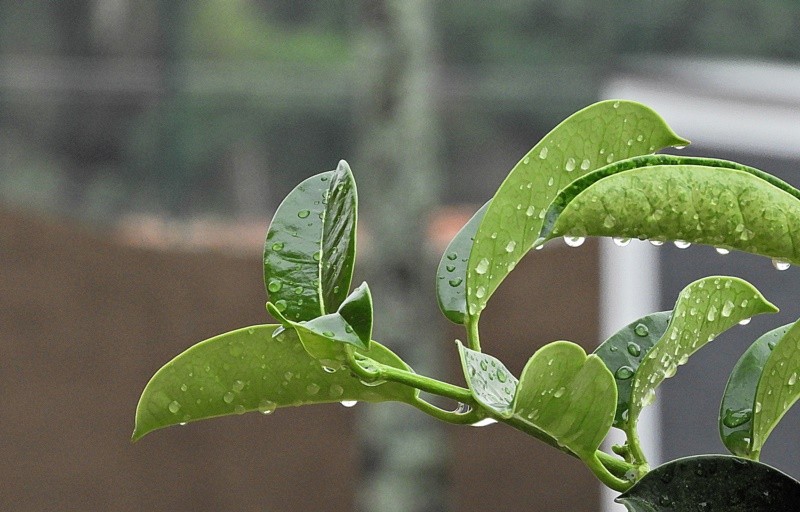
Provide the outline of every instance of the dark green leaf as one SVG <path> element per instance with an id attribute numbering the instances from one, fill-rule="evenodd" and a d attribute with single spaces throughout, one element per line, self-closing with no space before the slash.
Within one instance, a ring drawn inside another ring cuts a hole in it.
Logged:
<path id="1" fill-rule="evenodd" d="M 309 320 L 336 310 L 349 291 L 355 254 L 356 216 L 357 204 L 355 184 L 348 166 L 343 160 L 336 171 L 325 172 L 303 181 L 287 196 L 276 211 L 267 234 L 264 253 L 264 278 L 271 302 L 285 317 L 295 321 Z"/>
<path id="2" fill-rule="evenodd" d="M 538 236 L 546 208 L 561 189 L 577 178 L 595 169 L 625 158 L 650 153 L 668 146 L 685 145 L 687 141 L 677 136 L 655 112 L 639 103 L 624 101 L 605 101 L 590 106 L 572 115 L 547 134 L 512 170 L 495 195 L 480 224 L 468 262 L 466 279 L 468 312 L 469 316 L 479 316 L 488 300 L 506 276 L 529 250 Z"/>
<path id="3" fill-rule="evenodd" d="M 776 312 L 777 308 L 765 299 L 750 283 L 734 277 L 712 276 L 694 282 L 683 289 L 677 300 L 667 329 L 662 337 L 650 350 L 634 374 L 627 424 L 635 426 L 642 409 L 651 403 L 655 396 L 655 390 L 664 379 L 672 377 L 679 366 L 685 364 L 690 356 L 721 333 L 740 322 L 758 314 Z"/>
<path id="4" fill-rule="evenodd" d="M 176 357 L 157 372 L 144 389 L 136 411 L 135 440 L 156 429 L 181 423 L 221 416 L 257 411 L 267 414 L 280 407 L 319 403 L 346 401 L 381 402 L 386 401 L 414 402 L 419 391 L 401 384 L 385 383 L 375 386 L 364 385 L 345 370 L 328 373 L 317 360 L 307 354 L 293 330 L 287 330 L 273 337 L 276 325 L 259 325 L 226 333 L 197 344 Z M 395 354 L 373 341 L 370 349 L 358 351 L 381 363 L 406 370 L 410 370 Z"/>
<path id="5" fill-rule="evenodd" d="M 490 203 L 486 202 L 462 228 L 449 244 L 442 257 L 437 270 L 437 276 L 436 287 L 438 303 L 441 310 L 448 319 L 457 324 L 463 324 L 466 316 L 466 267 L 475 234 L 482 219 Z"/>
<path id="6" fill-rule="evenodd" d="M 629 324 L 613 335 L 596 349 L 594 353 L 600 357 L 615 377 L 618 393 L 614 426 L 619 427 L 623 425 L 627 416 L 630 402 L 633 377 L 642 361 L 653 345 L 663 336 L 669 322 L 671 311 L 664 311 L 645 316 Z"/>
<path id="7" fill-rule="evenodd" d="M 769 466 L 753 461 L 730 456 L 716 455 L 702 455 L 675 460 L 652 470 L 631 488 L 615 500 L 625 505 L 629 512 L 796 512 L 800 499 L 800 482 Z"/>
<path id="8" fill-rule="evenodd" d="M 469 349 L 458 342 L 458 347 L 461 358 L 462 366 L 467 384 L 477 402 L 504 418 L 512 417 L 512 406 L 518 382 L 515 376 L 497 359 L 489 355 Z"/>
<path id="9" fill-rule="evenodd" d="M 771 257 L 782 262 L 800 262 L 800 231 L 791 228 L 800 222 L 800 191 L 761 171 L 730 162 L 708 159 L 683 158 L 659 155 L 634 159 L 610 166 L 574 183 L 555 198 L 548 210 L 539 242 L 559 236 L 605 236 L 662 240 L 677 240 L 739 250 Z"/>
<path id="10" fill-rule="evenodd" d="M 600 358 L 595 355 L 587 356 L 580 346 L 566 341 L 557 341 L 544 346 L 531 357 L 522 373 L 513 406 L 513 416 L 551 436 L 559 445 L 568 449 L 584 460 L 591 459 L 612 425 L 617 398 L 614 378 Z"/>
<path id="11" fill-rule="evenodd" d="M 753 435 L 751 451 L 757 459 L 763 445 L 774 428 L 789 409 L 800 397 L 800 383 L 797 378 L 800 373 L 800 321 L 794 323 L 786 333 L 776 344 L 764 365 L 755 395 L 753 422 Z"/>
<path id="12" fill-rule="evenodd" d="M 719 427 L 721 438 L 725 445 L 733 454 L 744 457 L 751 457 L 751 444 L 753 437 L 753 411 L 757 386 L 765 364 L 775 345 L 793 324 L 789 324 L 775 329 L 763 335 L 755 341 L 741 357 L 734 367 L 727 383 L 720 406 Z"/>

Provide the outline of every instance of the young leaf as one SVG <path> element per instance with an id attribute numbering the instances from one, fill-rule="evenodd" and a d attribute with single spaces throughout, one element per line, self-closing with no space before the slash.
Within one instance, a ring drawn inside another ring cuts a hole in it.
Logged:
<path id="1" fill-rule="evenodd" d="M 719 421 L 719 429 L 721 438 L 725 446 L 735 455 L 752 458 L 751 445 L 753 437 L 753 411 L 757 387 L 763 371 L 764 366 L 778 340 L 782 338 L 793 324 L 789 324 L 770 331 L 758 338 L 743 354 L 734 367 L 725 388 L 720 408 Z"/>
<path id="2" fill-rule="evenodd" d="M 355 250 L 356 209 L 357 205 L 355 184 L 348 165 L 342 160 L 336 170 L 319 174 L 303 181 L 286 197 L 276 211 L 267 234 L 264 252 L 264 279 L 270 299 L 284 316 L 294 321 L 309 320 L 336 310 L 348 293 L 352 276 Z"/>
<path id="3" fill-rule="evenodd" d="M 667 328 L 672 311 L 665 311 L 647 315 L 629 324 L 616 333 L 598 347 L 594 352 L 606 365 L 615 377 L 618 392 L 614 426 L 621 427 L 628 415 L 633 377 L 642 361 L 652 347 L 663 335 Z"/>
<path id="4" fill-rule="evenodd" d="M 512 406 L 518 383 L 516 377 L 497 359 L 491 356 L 468 348 L 457 342 L 466 381 L 473 396 L 478 403 L 491 410 L 503 418 L 510 418 L 512 414 Z"/>
<path id="5" fill-rule="evenodd" d="M 746 459 L 721 455 L 702 455 L 675 460 L 656 468 L 648 473 L 632 487 L 614 500 L 625 505 L 629 512 L 722 512 L 795 511 L 800 497 L 800 482 L 767 465 Z"/>
<path id="6" fill-rule="evenodd" d="M 796 249 L 800 243 L 800 233 L 790 227 L 800 222 L 800 192 L 787 184 L 759 170 L 720 160 L 658 156 L 633 159 L 602 169 L 574 183 L 556 197 L 546 213 L 539 243 L 560 236 L 607 236 L 702 243 L 771 257 L 786 262 L 800 262 L 800 254 Z"/>
<path id="7" fill-rule="evenodd" d="M 226 333 L 197 344 L 176 357 L 157 372 L 144 389 L 137 408 L 133 439 L 137 440 L 153 430 L 182 423 L 215 417 L 257 411 L 267 414 L 280 407 L 353 400 L 370 402 L 391 401 L 414 403 L 419 391 L 401 384 L 386 383 L 376 386 L 366 386 L 346 371 L 326 372 L 319 363 L 305 352 L 296 334 L 291 329 L 273 337 L 277 325 L 259 325 Z M 384 364 L 403 369 L 410 369 L 395 354 L 373 341 L 370 349 L 358 351 Z"/>
<path id="8" fill-rule="evenodd" d="M 513 416 L 551 436 L 559 445 L 568 449 L 584 460 L 591 459 L 612 425 L 617 398 L 614 378 L 600 358 L 595 355 L 587 356 L 581 347 L 571 342 L 559 341 L 544 346 L 531 357 L 522 373 L 513 406 Z"/>
<path id="9" fill-rule="evenodd" d="M 663 380 L 674 375 L 679 365 L 685 364 L 690 356 L 721 333 L 740 322 L 758 314 L 776 312 L 777 308 L 769 302 L 748 282 L 732 277 L 712 276 L 695 281 L 682 290 L 675 305 L 668 327 L 661 339 L 652 347 L 634 375 L 627 424 L 635 426 L 642 409 L 651 403 L 655 396 L 655 390 Z"/>
<path id="10" fill-rule="evenodd" d="M 271 303 L 266 304 L 268 311 L 288 329 L 293 329 L 299 337 L 306 351 L 313 357 L 320 360 L 322 364 L 332 368 L 339 368 L 346 357 L 344 344 L 350 344 L 361 349 L 367 349 L 371 341 L 373 314 L 373 305 L 369 288 L 366 283 L 362 283 L 340 306 L 339 311 L 312 319 L 306 322 L 294 322 L 288 319 Z"/>
<path id="11" fill-rule="evenodd" d="M 755 401 L 753 409 L 753 434 L 751 452 L 757 458 L 764 443 L 772 431 L 791 406 L 800 398 L 800 384 L 798 380 L 800 372 L 800 321 L 794 323 L 782 338 L 778 341 L 764 365 L 755 395 Z"/>
<path id="12" fill-rule="evenodd" d="M 447 318 L 457 324 L 464 324 L 466 314 L 466 267 L 475 234 L 482 219 L 490 203 L 486 202 L 462 228 L 449 244 L 444 253 L 437 269 L 436 289 L 438 302 L 440 309 Z"/>
<path id="13" fill-rule="evenodd" d="M 624 101 L 603 101 L 590 106 L 572 115 L 547 134 L 511 171 L 495 195 L 480 224 L 469 259 L 466 276 L 468 313 L 471 317 L 479 316 L 487 301 L 505 277 L 529 250 L 538 236 L 545 210 L 559 190 L 577 178 L 599 167 L 623 159 L 653 152 L 668 146 L 685 145 L 689 142 L 677 136 L 655 112 L 639 103 Z"/>

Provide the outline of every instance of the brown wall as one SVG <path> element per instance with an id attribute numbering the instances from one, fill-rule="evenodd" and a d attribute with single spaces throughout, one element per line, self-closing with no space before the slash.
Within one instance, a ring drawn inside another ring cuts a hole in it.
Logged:
<path id="1" fill-rule="evenodd" d="M 266 321 L 259 252 L 243 258 L 212 254 L 165 253 L 128 248 L 64 225 L 0 211 L 0 423 L 0 510 L 28 511 L 51 510 L 165 511 L 229 510 L 244 511 L 352 511 L 356 466 L 353 412 L 333 405 L 284 410 L 267 418 L 256 414 L 215 420 L 158 431 L 134 445 L 129 442 L 136 402 L 145 383 L 156 369 L 191 344 L 222 331 Z M 494 509 L 498 510 L 587 511 L 596 509 L 596 484 L 581 464 L 503 425 L 482 428 L 446 427 L 453 451 L 450 480 L 456 510 Z M 520 265 L 513 280 L 503 286 L 484 316 L 483 341 L 486 350 L 502 359 L 517 375 L 529 355 L 543 343 L 557 339 L 594 342 L 596 335 L 596 249 L 589 244 L 579 250 L 549 249 Z"/>

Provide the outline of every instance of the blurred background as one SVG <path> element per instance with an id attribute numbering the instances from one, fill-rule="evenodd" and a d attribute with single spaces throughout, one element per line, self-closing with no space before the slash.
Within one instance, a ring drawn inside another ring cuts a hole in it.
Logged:
<path id="1" fill-rule="evenodd" d="M 518 159 L 565 116 L 601 98 L 637 99 L 653 107 L 694 144 L 681 153 L 723 157 L 762 168 L 800 186 L 800 5 L 793 1 L 557 1 L 307 0 L 109 0 L 0 2 L 0 406 L 0 508 L 11 510 L 453 511 L 474 509 L 564 511 L 613 510 L 583 465 L 502 426 L 467 428 L 436 425 L 402 406 L 319 407 L 221 419 L 160 431 L 131 446 L 129 440 L 137 398 L 152 373 L 185 347 L 225 330 L 266 321 L 260 255 L 269 217 L 295 183 L 347 160 L 355 172 L 361 198 L 358 279 L 368 279 L 376 299 L 376 338 L 404 356 L 418 371 L 461 383 L 453 339 L 464 335 L 437 313 L 433 292 L 434 268 L 447 241 L 493 192 Z M 800 281 L 796 268 L 778 273 L 766 260 L 735 253 L 722 257 L 706 246 L 681 250 L 635 243 L 625 249 L 594 239 L 574 250 L 555 243 L 520 264 L 482 317 L 482 344 L 518 375 L 529 355 L 549 340 L 570 339 L 590 348 L 640 314 L 670 308 L 681 287 L 710 273 L 736 275 L 751 281 L 783 311 L 721 336 L 716 348 L 700 352 L 665 386 L 649 420 L 654 460 L 724 450 L 715 430 L 718 404 L 728 373 L 741 353 L 760 333 L 800 317 L 794 291 Z M 796 410 L 781 424 L 764 451 L 763 460 L 799 477 Z"/>

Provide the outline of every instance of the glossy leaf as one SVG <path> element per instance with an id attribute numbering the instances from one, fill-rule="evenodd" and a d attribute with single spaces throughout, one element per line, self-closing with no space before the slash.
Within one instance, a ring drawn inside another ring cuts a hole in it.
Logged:
<path id="1" fill-rule="evenodd" d="M 341 367 L 346 357 L 344 344 L 350 344 L 361 349 L 367 349 L 371 340 L 373 316 L 373 305 L 371 295 L 367 283 L 362 283 L 340 306 L 339 311 L 304 322 L 294 322 L 284 317 L 271 302 L 267 304 L 268 311 L 282 323 L 285 328 L 295 330 L 306 351 L 313 357 L 319 360 L 328 367 L 335 368 Z"/>
<path id="2" fill-rule="evenodd" d="M 259 325 L 223 334 L 197 344 L 176 357 L 157 372 L 146 386 L 138 404 L 133 439 L 137 440 L 153 430 L 181 423 L 221 416 L 257 411 L 267 414 L 281 407 L 341 401 L 364 401 L 368 402 L 395 401 L 413 403 L 418 393 L 415 389 L 397 383 L 386 383 L 376 386 L 364 385 L 347 371 L 326 372 L 317 360 L 307 354 L 295 333 L 289 329 L 273 338 L 276 325 Z M 409 369 L 395 354 L 373 341 L 370 349 L 358 351 L 382 363 L 402 369 Z"/>
<path id="3" fill-rule="evenodd" d="M 634 375 L 627 424 L 635 425 L 642 409 L 651 403 L 655 395 L 655 390 L 664 379 L 672 377 L 679 366 L 685 364 L 690 356 L 721 333 L 740 322 L 758 314 L 776 312 L 777 308 L 769 302 L 748 282 L 732 277 L 712 276 L 695 281 L 682 290 L 677 300 L 668 326 L 662 338 L 652 347 Z"/>
<path id="4" fill-rule="evenodd" d="M 663 335 L 667 328 L 672 311 L 665 311 L 647 315 L 631 323 L 620 330 L 599 346 L 594 353 L 600 357 L 615 377 L 618 392 L 614 426 L 619 427 L 624 424 L 627 416 L 630 402 L 633 377 L 642 361 L 652 347 Z"/>
<path id="5" fill-rule="evenodd" d="M 551 436 L 556 442 L 585 460 L 591 459 L 612 425 L 617 398 L 614 378 L 600 358 L 595 355 L 587 356 L 581 347 L 571 342 L 559 341 L 544 346 L 531 357 L 522 373 L 513 406 L 513 416 Z"/>
<path id="6" fill-rule="evenodd" d="M 765 364 L 758 385 L 755 396 L 753 423 L 752 453 L 757 458 L 763 445 L 770 434 L 780 420 L 791 407 L 800 397 L 800 384 L 798 380 L 800 376 L 800 321 L 794 323 L 786 333 L 776 344 Z"/>
<path id="7" fill-rule="evenodd" d="M 741 357 L 734 367 L 727 382 L 720 407 L 719 428 L 721 438 L 725 446 L 735 455 L 746 457 L 751 457 L 751 444 L 753 437 L 753 411 L 758 383 L 762 375 L 763 368 L 775 345 L 793 324 L 789 324 L 775 329 L 763 335 L 754 342 Z"/>
<path id="8" fill-rule="evenodd" d="M 630 512 L 790 512 L 796 510 L 800 497 L 800 482 L 769 466 L 755 461 L 724 455 L 701 455 L 675 460 L 652 470 L 614 501 L 624 504 Z"/>
<path id="9" fill-rule="evenodd" d="M 653 152 L 668 146 L 687 145 L 687 141 L 677 136 L 655 112 L 639 103 L 624 101 L 603 101 L 590 106 L 572 115 L 556 127 L 531 149 L 511 171 L 493 198 L 477 231 L 467 267 L 467 302 L 470 316 L 478 316 L 493 293 L 506 276 L 529 250 L 538 236 L 546 209 L 559 190 L 577 178 L 595 169 L 619 160 Z"/>
<path id="10" fill-rule="evenodd" d="M 492 356 L 470 349 L 457 342 L 466 381 L 473 396 L 478 403 L 491 410 L 503 418 L 508 418 L 512 416 L 513 402 L 519 380 L 497 359 Z"/>
<path id="11" fill-rule="evenodd" d="M 791 227 L 800 224 L 800 192 L 787 184 L 759 170 L 720 160 L 658 156 L 633 159 L 604 168 L 574 183 L 555 198 L 546 215 L 539 243 L 560 236 L 606 236 L 662 240 L 677 240 L 739 250 L 790 262 L 800 262 L 800 232 Z"/>
<path id="12" fill-rule="evenodd" d="M 466 268 L 474 237 L 481 221 L 490 203 L 486 202 L 462 228 L 449 244 L 444 253 L 437 269 L 436 289 L 438 302 L 440 309 L 447 318 L 457 324 L 464 324 L 466 315 Z"/>
<path id="13" fill-rule="evenodd" d="M 356 207 L 356 188 L 349 168 L 343 160 L 336 171 L 325 172 L 307 179 L 297 186 L 283 201 L 274 215 L 267 234 L 264 253 L 264 278 L 270 300 L 284 316 L 294 321 L 306 321 L 334 311 L 349 292 L 355 253 Z"/>

